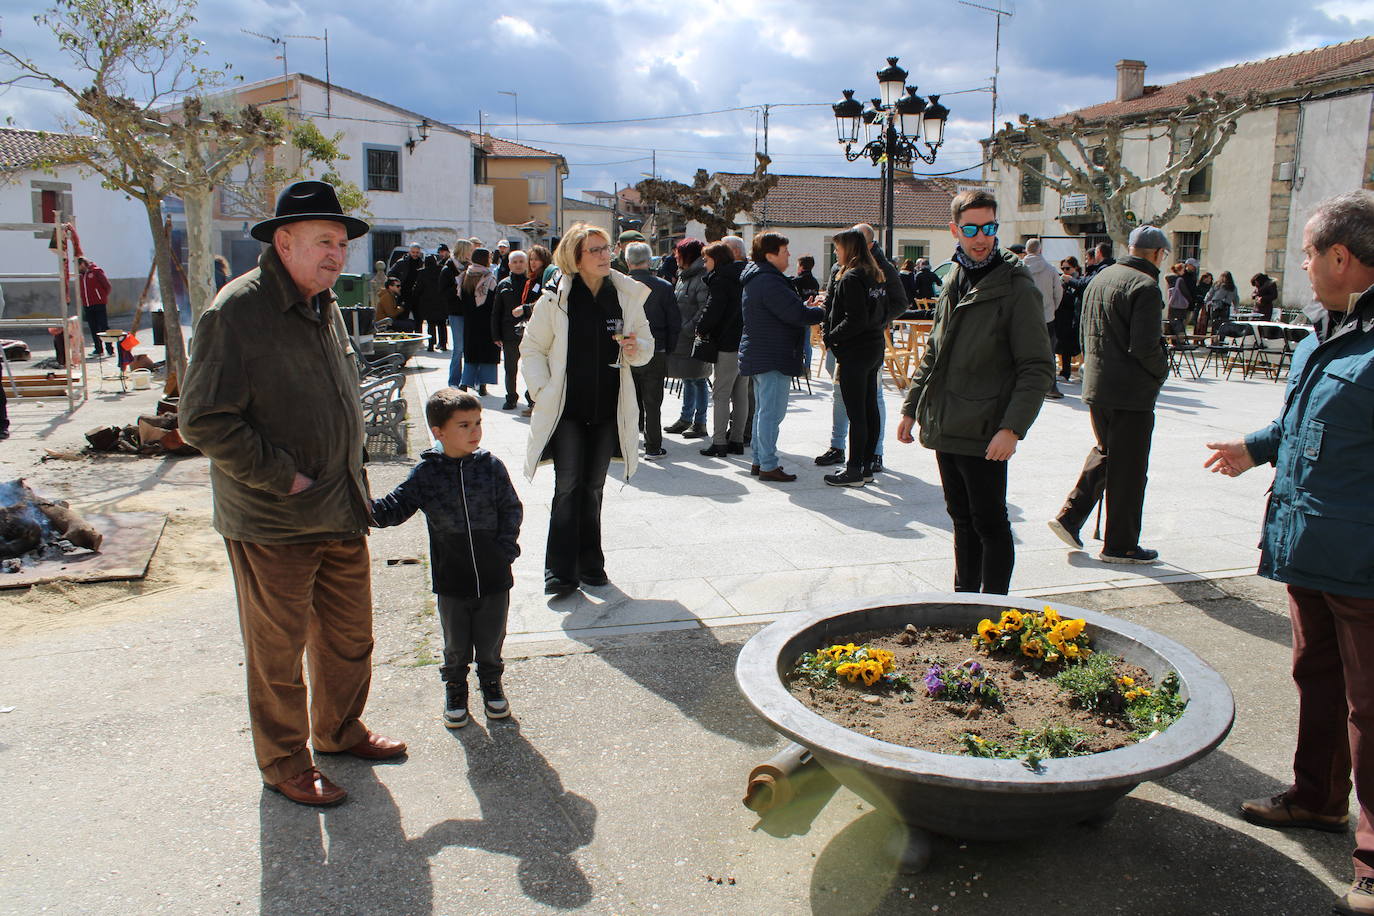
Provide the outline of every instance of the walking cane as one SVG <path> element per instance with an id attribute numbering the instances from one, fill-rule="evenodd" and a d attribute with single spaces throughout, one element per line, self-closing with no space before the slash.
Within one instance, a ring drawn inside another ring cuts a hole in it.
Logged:
<path id="1" fill-rule="evenodd" d="M 1095 527 L 1093 538 L 1097 540 L 1102 540 L 1101 529 L 1101 521 L 1103 505 L 1105 501 L 1105 494 L 1101 497 L 1097 504 Z"/>

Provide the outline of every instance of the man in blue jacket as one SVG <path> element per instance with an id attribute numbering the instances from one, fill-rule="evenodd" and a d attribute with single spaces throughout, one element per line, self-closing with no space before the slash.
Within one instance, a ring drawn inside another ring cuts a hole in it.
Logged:
<path id="1" fill-rule="evenodd" d="M 825 310 L 804 304 L 785 275 L 790 262 L 789 239 L 777 233 L 764 231 L 754 237 L 750 263 L 742 274 L 742 303 L 743 331 L 740 347 L 740 374 L 751 378 L 756 404 L 752 442 L 753 460 L 751 472 L 762 480 L 788 483 L 797 477 L 780 467 L 777 451 L 777 437 L 786 409 L 792 379 L 803 374 L 803 343 L 811 325 L 824 320 Z"/>
<path id="2" fill-rule="evenodd" d="M 1214 472 L 1234 477 L 1263 462 L 1277 468 L 1262 533 L 1260 574 L 1287 584 L 1293 633 L 1293 675 L 1300 699 L 1293 786 L 1278 795 L 1242 803 L 1244 818 L 1260 826 L 1346 832 L 1352 775 L 1359 806 L 1352 888 L 1335 902 L 1336 913 L 1374 914 L 1374 641 L 1374 395 L 1374 193 L 1357 191 L 1321 202 L 1304 229 L 1304 266 L 1316 300 L 1306 311 L 1315 329 L 1294 351 L 1283 410 L 1273 424 L 1238 441 L 1207 444 L 1214 451 L 1205 462 Z"/>

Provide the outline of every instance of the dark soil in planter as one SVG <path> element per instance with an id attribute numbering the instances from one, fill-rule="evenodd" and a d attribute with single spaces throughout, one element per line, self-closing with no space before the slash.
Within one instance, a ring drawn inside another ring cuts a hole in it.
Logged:
<path id="1" fill-rule="evenodd" d="M 1008 748 L 1024 729 L 1038 729 L 1047 722 L 1064 723 L 1087 733 L 1080 753 L 1097 753 L 1133 744 L 1132 727 L 1117 714 L 1091 712 L 1077 707 L 1052 678 L 1063 669 L 1061 664 L 1046 664 L 1038 673 L 1029 659 L 1003 651 L 989 656 L 971 647 L 971 633 L 934 628 L 916 633 L 887 630 L 853 634 L 835 642 L 865 644 L 894 653 L 895 671 L 908 676 L 912 689 L 879 685 L 869 687 L 840 677 L 834 686 L 818 687 L 796 678 L 789 681 L 789 691 L 812 711 L 846 728 L 886 742 L 940 753 L 961 754 L 966 751 L 960 737 L 967 732 Z M 951 669 L 971 658 L 983 666 L 1001 692 L 1001 704 L 982 705 L 975 701 L 952 701 L 930 698 L 921 680 L 933 662 Z M 1154 686 L 1144 669 L 1122 662 L 1117 664 L 1117 674 L 1134 678 L 1138 685 Z"/>

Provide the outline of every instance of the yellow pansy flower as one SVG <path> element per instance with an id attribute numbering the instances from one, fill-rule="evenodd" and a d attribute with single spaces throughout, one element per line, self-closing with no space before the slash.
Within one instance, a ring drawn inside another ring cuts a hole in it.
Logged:
<path id="1" fill-rule="evenodd" d="M 1122 686 L 1126 686 L 1128 687 L 1134 685 L 1134 679 L 1128 676 L 1122 676 L 1117 679 L 1117 683 Z"/>
<path id="2" fill-rule="evenodd" d="M 1020 611 L 1013 609 L 1008 609 L 1002 613 L 999 626 L 1012 631 L 1018 631 L 1022 629 L 1024 615 Z"/>
<path id="3" fill-rule="evenodd" d="M 1078 658 L 1080 651 L 1078 646 L 1073 643 L 1067 643 L 1063 648 L 1064 655 L 1071 659 Z"/>
<path id="4" fill-rule="evenodd" d="M 1025 656 L 1038 659 L 1043 657 L 1044 653 L 1044 645 L 1037 639 L 1025 641 L 1022 645 L 1022 652 Z"/>
<path id="5" fill-rule="evenodd" d="M 856 680 L 859 674 L 860 664 L 855 662 L 847 662 L 838 666 L 835 670 L 838 675 L 846 677 L 852 682 Z"/>
<path id="6" fill-rule="evenodd" d="M 1043 617 L 1045 626 L 1052 627 L 1060 622 L 1061 618 L 1057 611 L 1049 605 L 1045 605 L 1043 609 Z"/>
<path id="7" fill-rule="evenodd" d="M 989 619 L 984 619 L 978 625 L 977 632 L 979 637 L 990 643 L 995 641 L 1000 634 L 999 628 Z"/>
<path id="8" fill-rule="evenodd" d="M 1076 639 L 1083 633 L 1086 623 L 1084 619 L 1072 619 L 1062 623 L 1062 631 L 1066 639 Z"/>

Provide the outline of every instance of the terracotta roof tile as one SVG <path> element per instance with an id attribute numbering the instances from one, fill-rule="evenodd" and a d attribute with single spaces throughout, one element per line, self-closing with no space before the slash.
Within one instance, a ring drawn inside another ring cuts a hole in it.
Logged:
<path id="1" fill-rule="evenodd" d="M 767 218 L 770 223 L 801 226 L 844 227 L 862 222 L 877 223 L 881 209 L 881 179 L 843 176 L 778 175 L 778 182 L 767 195 Z M 898 179 L 895 188 L 896 225 L 906 227 L 943 227 L 949 222 L 949 204 L 954 192 L 934 181 L 922 179 Z M 713 177 L 729 188 L 736 188 L 751 176 L 743 173 L 716 173 Z M 753 208 L 756 217 L 763 211 L 760 203 Z"/>
<path id="2" fill-rule="evenodd" d="M 59 133 L 11 128 L 0 128 L 0 171 L 22 170 L 31 167 L 41 159 L 60 159 L 71 154 L 86 138 Z"/>
<path id="3" fill-rule="evenodd" d="M 1122 102 L 1110 101 L 1072 111 L 1054 119 L 1059 120 L 1076 116 L 1088 121 L 1116 117 L 1127 117 L 1183 107 L 1189 95 L 1196 96 L 1202 92 L 1241 95 L 1251 92 L 1269 93 L 1307 83 L 1355 75 L 1374 68 L 1374 36 L 1338 44 L 1231 66 L 1167 85 L 1139 98 Z"/>
<path id="4" fill-rule="evenodd" d="M 564 157 L 560 154 L 535 148 L 500 138 L 484 135 L 476 138 L 480 146 L 493 156 L 508 158 L 549 158 L 560 159 Z"/>

